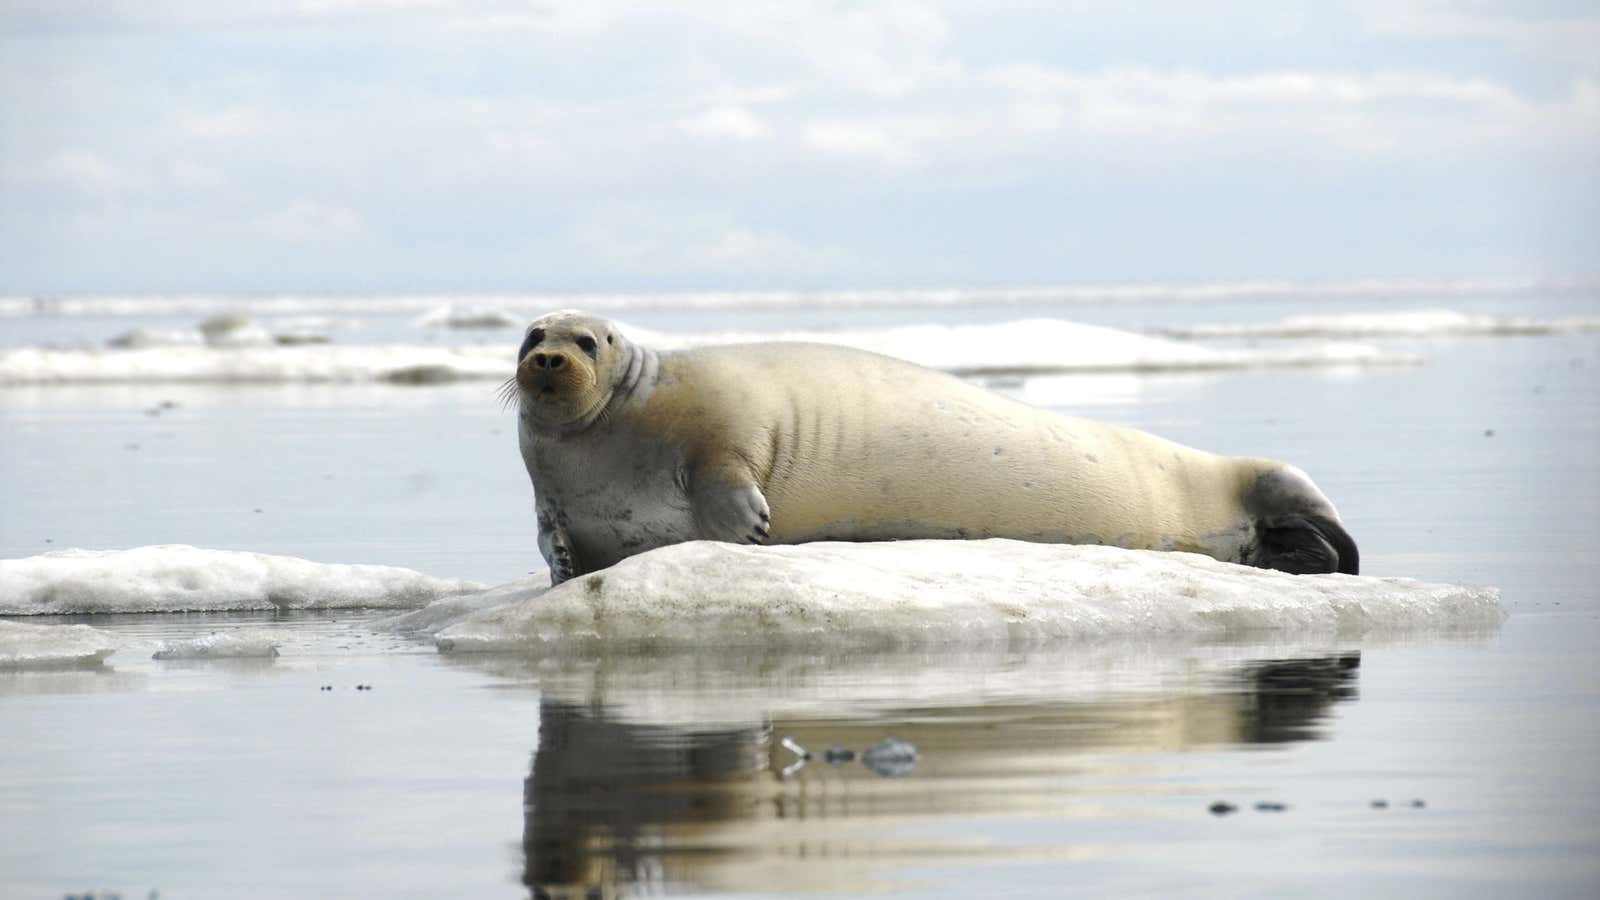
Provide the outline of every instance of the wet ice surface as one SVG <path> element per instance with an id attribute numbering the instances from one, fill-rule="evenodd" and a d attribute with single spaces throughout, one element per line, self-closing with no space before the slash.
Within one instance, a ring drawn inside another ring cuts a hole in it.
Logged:
<path id="1" fill-rule="evenodd" d="M 1496 589 L 1360 576 L 1299 576 L 1225 563 L 1194 554 L 988 540 L 810 544 L 767 548 L 700 541 L 665 547 L 549 589 L 542 576 L 394 621 L 392 628 L 426 629 L 448 651 L 658 649 L 749 645 L 830 649 L 897 648 L 922 645 L 1012 646 L 1111 636 L 1221 638 L 1276 631 L 1357 635 L 1410 631 L 1493 630 L 1502 619 Z"/>
<path id="2" fill-rule="evenodd" d="M 454 652 L 601 652 L 743 646 L 840 650 L 939 646 L 1019 647 L 1061 640 L 1119 636 L 1218 639 L 1278 631 L 1301 634 L 1492 633 L 1503 618 L 1497 589 L 1356 576 L 1297 576 L 1225 563 L 1193 554 L 989 540 L 835 543 L 757 547 L 699 541 L 661 548 L 551 589 L 546 574 L 485 589 L 390 567 L 317 564 L 293 558 L 170 545 L 104 552 L 74 550 L 0 563 L 0 595 L 7 611 L 46 614 L 415 607 L 436 599 L 430 607 L 375 624 L 386 630 L 432 635 L 440 648 Z M 55 629 L 11 626 L 7 644 L 12 665 L 83 657 L 88 636 L 82 625 Z M 234 631 L 171 642 L 155 650 L 156 659 L 276 657 L 272 635 Z"/>

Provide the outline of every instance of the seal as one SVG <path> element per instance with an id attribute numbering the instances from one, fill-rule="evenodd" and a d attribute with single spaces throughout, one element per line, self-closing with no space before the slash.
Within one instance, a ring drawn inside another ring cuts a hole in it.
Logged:
<path id="1" fill-rule="evenodd" d="M 1279 461 L 1214 455 L 1129 428 L 1055 414 L 909 362 L 823 343 L 762 343 L 661 352 L 631 342 L 608 319 L 563 310 L 529 324 L 504 396 L 518 405 L 520 450 L 535 491 L 539 546 L 556 584 L 657 547 L 697 539 L 766 544 L 840 541 L 1000 538 L 1198 552 L 1226 561 L 1298 573 L 1358 572 L 1358 550 L 1331 503 L 1303 471 Z"/>

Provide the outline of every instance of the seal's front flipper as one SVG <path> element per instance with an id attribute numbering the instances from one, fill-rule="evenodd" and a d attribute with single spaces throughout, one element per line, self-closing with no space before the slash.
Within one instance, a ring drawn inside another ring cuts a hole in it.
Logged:
<path id="1" fill-rule="evenodd" d="M 553 517 L 548 517 L 542 511 L 538 518 L 538 542 L 539 548 L 548 565 L 551 577 L 551 585 L 555 586 L 580 574 L 577 558 L 565 528 L 559 525 Z"/>
<path id="2" fill-rule="evenodd" d="M 737 462 L 719 465 L 698 467 L 690 476 L 689 492 L 696 524 L 702 538 L 727 542 L 761 544 L 768 542 L 771 531 L 771 512 L 765 497 L 746 468 Z"/>
<path id="3" fill-rule="evenodd" d="M 1359 553 L 1353 540 L 1340 523 L 1333 519 L 1314 515 L 1284 515 L 1263 520 L 1258 524 L 1256 546 L 1248 561 L 1253 565 L 1298 574 L 1317 574 L 1338 572 L 1346 574 L 1357 574 L 1359 570 Z"/>

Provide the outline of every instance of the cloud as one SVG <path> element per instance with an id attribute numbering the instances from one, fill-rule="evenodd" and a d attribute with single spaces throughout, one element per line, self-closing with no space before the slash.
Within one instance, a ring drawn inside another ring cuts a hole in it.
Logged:
<path id="1" fill-rule="evenodd" d="M 35 165 L 10 163 L 0 167 L 4 174 L 4 181 L 16 186 L 58 190 L 77 198 L 106 198 L 148 192 L 153 181 L 136 170 L 117 164 L 101 152 L 77 148 L 63 149 Z"/>
<path id="2" fill-rule="evenodd" d="M 712 138 L 727 138 L 739 141 L 750 141 L 770 137 L 771 129 L 745 107 L 724 105 L 711 108 L 680 123 L 681 127 L 689 133 Z"/>
<path id="3" fill-rule="evenodd" d="M 892 125 L 886 122 L 868 121 L 835 121 L 812 122 L 803 129 L 803 139 L 806 145 L 825 154 L 841 157 L 862 159 L 897 166 L 908 165 L 917 161 L 917 156 L 910 144 L 910 135 L 896 135 Z"/>
<path id="4" fill-rule="evenodd" d="M 184 136 L 204 140 L 230 140 L 259 137 L 267 133 L 269 129 L 266 115 L 260 110 L 246 107 L 232 107 L 203 113 L 189 112 L 179 115 L 178 128 Z"/>
<path id="5" fill-rule="evenodd" d="M 310 285 L 299 266 L 380 273 L 396 286 L 585 284 L 738 284 L 787 272 L 812 284 L 946 277 L 978 282 L 1093 274 L 1263 276 L 1322 254 L 1345 272 L 1387 273 L 1406 252 L 1483 273 L 1484 248 L 1544 265 L 1540 234 L 1595 227 L 1600 136 L 1600 68 L 1559 33 L 1589 34 L 1600 18 L 1576 4 L 1486 12 L 1486 4 L 1294 0 L 1282 4 L 1082 3 L 1046 8 L 898 0 L 863 5 L 806 0 L 689 0 L 683 3 L 378 0 L 163 0 L 20 0 L 0 5 L 0 173 L 6 184 L 0 233 L 22 237 L 0 251 L 0 291 L 82 274 L 114 282 L 130 270 L 92 262 L 136 254 L 118 246 L 186 246 L 219 262 L 210 271 Z M 1301 247 L 1317 233 L 1372 235 L 1372 252 Z M 336 239 L 362 252 L 285 257 L 277 243 Z M 1384 242 L 1369 218 L 1376 203 L 1401 239 Z M 37 259 L 88 259 L 84 266 L 54 272 Z"/>

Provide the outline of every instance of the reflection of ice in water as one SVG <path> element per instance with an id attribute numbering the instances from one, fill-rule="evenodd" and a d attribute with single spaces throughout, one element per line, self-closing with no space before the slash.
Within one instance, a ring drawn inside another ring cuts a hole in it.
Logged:
<path id="1" fill-rule="evenodd" d="M 1276 652 L 1311 653 L 1310 647 L 1164 649 L 1103 645 L 1039 653 L 853 657 L 619 657 L 584 666 L 459 660 L 536 680 L 541 693 L 539 742 L 524 789 L 524 884 L 554 896 L 661 890 L 763 891 L 777 884 L 809 889 L 865 889 L 897 865 L 933 853 L 988 859 L 1027 851 L 987 841 L 906 837 L 918 821 L 1094 816 L 1106 803 L 1129 799 L 1106 783 L 1127 767 L 1129 753 L 1148 757 L 1138 796 L 1177 765 L 1166 754 L 1243 745 L 1316 740 L 1333 704 L 1354 699 L 1359 654 L 1339 651 L 1283 658 Z M 745 721 L 713 724 L 671 715 L 662 720 L 628 714 L 640 694 L 715 695 L 718 685 L 769 698 L 751 705 Z M 917 761 L 888 780 L 868 765 L 794 767 L 790 743 L 806 747 L 855 746 Z M 996 695 L 962 686 L 963 677 L 998 671 L 1025 695 Z M 855 700 L 867 695 L 886 698 L 869 714 Z M 1126 688 L 1105 684 L 1108 670 L 1128 676 Z"/>

